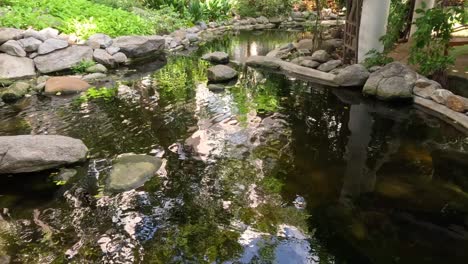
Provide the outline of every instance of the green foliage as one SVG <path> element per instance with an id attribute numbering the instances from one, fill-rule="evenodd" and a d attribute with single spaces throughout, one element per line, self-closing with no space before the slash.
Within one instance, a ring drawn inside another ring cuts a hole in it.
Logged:
<path id="1" fill-rule="evenodd" d="M 391 3 L 389 16 L 387 26 L 387 30 L 386 35 L 382 36 L 380 39 L 384 46 L 384 51 L 388 52 L 394 47 L 395 43 L 399 40 L 400 36 L 400 32 L 407 26 L 407 20 L 405 17 L 409 10 L 410 6 L 408 2 L 404 2 L 400 0 L 392 0 Z"/>
<path id="2" fill-rule="evenodd" d="M 383 53 L 378 52 L 377 50 L 373 49 L 367 53 L 368 57 L 365 59 L 364 64 L 367 68 L 370 68 L 374 66 L 383 66 L 392 62 L 393 62 L 393 59 L 387 56 L 385 52 Z"/>
<path id="3" fill-rule="evenodd" d="M 92 60 L 83 60 L 78 64 L 74 66 L 71 68 L 74 73 L 79 74 L 85 73 L 87 68 L 88 68 L 97 64 Z"/>
<path id="4" fill-rule="evenodd" d="M 454 58 L 448 54 L 450 40 L 453 26 L 457 22 L 462 21 L 463 17 L 463 10 L 456 8 L 449 8 L 435 7 L 431 9 L 426 9 L 424 4 L 423 8 L 416 11 L 419 15 L 415 22 L 417 29 L 413 36 L 413 45 L 411 49 L 409 62 L 415 65 L 418 65 L 421 73 L 425 75 L 431 75 L 436 73 L 445 72 L 448 67 L 454 63 Z"/>
<path id="5" fill-rule="evenodd" d="M 205 0 L 202 4 L 204 16 L 206 20 L 213 21 L 222 20 L 220 19 L 225 19 L 231 11 L 232 7 L 232 5 L 231 0 Z"/>
<path id="6" fill-rule="evenodd" d="M 193 25 L 190 18 L 185 15 L 178 12 L 171 6 L 165 6 L 160 9 L 156 10 L 148 9 L 135 9 L 133 12 L 143 18 L 154 27 L 154 31 L 158 34 L 166 34 L 175 31 L 175 30 Z"/>
<path id="7" fill-rule="evenodd" d="M 68 34 L 74 33 L 81 38 L 86 38 L 95 33 L 105 33 L 113 37 L 124 35 L 151 34 L 154 32 L 153 26 L 144 19 L 136 15 L 124 10 L 118 9 L 84 0 L 30 0 L 26 1 L 20 0 L 5 0 L 0 6 L 7 6 L 7 12 L 0 19 L 0 27 L 28 28 L 30 26 L 36 29 L 42 29 L 51 25 Z"/>
<path id="8" fill-rule="evenodd" d="M 117 88 L 106 88 L 104 87 L 100 88 L 96 88 L 95 87 L 88 89 L 83 95 L 78 98 L 76 102 L 82 104 L 80 103 L 86 102 L 92 100 L 102 99 L 105 101 L 110 101 L 114 99 L 117 95 Z"/>
<path id="9" fill-rule="evenodd" d="M 278 16 L 287 14 L 291 12 L 294 3 L 298 1 L 295 0 L 237 0 L 237 10 L 239 14 L 243 17 L 254 17 L 262 15 L 270 17 Z"/>

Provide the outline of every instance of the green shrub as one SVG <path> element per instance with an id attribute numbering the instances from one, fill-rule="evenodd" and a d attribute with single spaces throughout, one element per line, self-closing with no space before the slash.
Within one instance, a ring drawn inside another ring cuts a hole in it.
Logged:
<path id="1" fill-rule="evenodd" d="M 143 18 L 149 23 L 153 25 L 153 29 L 156 34 L 164 34 L 172 32 L 176 30 L 184 27 L 188 27 L 194 25 L 190 18 L 179 13 L 172 7 L 166 6 L 158 10 L 146 9 L 135 9 L 134 13 Z"/>
<path id="2" fill-rule="evenodd" d="M 294 3 L 298 1 L 295 0 L 237 0 L 237 10 L 239 14 L 243 17 L 254 17 L 262 15 L 270 17 L 278 16 L 287 14 L 291 12 Z"/>
<path id="3" fill-rule="evenodd" d="M 368 57 L 365 59 L 364 64 L 365 67 L 370 68 L 374 66 L 383 66 L 392 62 L 393 62 L 393 59 L 387 56 L 387 53 L 381 53 L 374 49 L 367 53 Z"/>
<path id="4" fill-rule="evenodd" d="M 78 64 L 74 66 L 71 68 L 74 73 L 79 74 L 85 73 L 87 68 L 88 68 L 97 64 L 92 60 L 83 60 Z"/>
<path id="5" fill-rule="evenodd" d="M 30 26 L 39 30 L 53 25 L 63 32 L 69 34 L 73 33 L 82 38 L 86 38 L 95 33 L 104 33 L 114 37 L 123 35 L 154 34 L 154 27 L 146 20 L 130 12 L 121 9 L 117 9 L 85 0 L 4 0 L 0 5 L 6 6 L 8 11 L 0 19 L 0 27 L 5 27 L 26 28 Z"/>

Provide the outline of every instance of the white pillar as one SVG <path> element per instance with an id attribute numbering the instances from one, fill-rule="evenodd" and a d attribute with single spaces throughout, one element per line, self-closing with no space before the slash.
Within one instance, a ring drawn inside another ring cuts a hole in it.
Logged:
<path id="1" fill-rule="evenodd" d="M 378 40 L 386 34 L 386 28 L 390 7 L 390 0 L 364 0 L 362 10 L 360 28 L 359 37 L 358 58 L 358 62 L 362 62 L 366 58 L 366 54 L 373 49 L 374 49 L 382 53 L 383 49 L 383 44 Z"/>
<path id="2" fill-rule="evenodd" d="M 425 2 L 426 4 L 426 8 L 428 9 L 433 8 L 435 4 L 435 0 L 416 0 L 414 12 L 413 17 L 413 24 L 420 15 L 416 13 L 416 10 L 422 8 L 422 3 Z M 417 28 L 414 24 L 412 26 L 411 28 L 410 35 L 411 36 L 416 32 Z"/>

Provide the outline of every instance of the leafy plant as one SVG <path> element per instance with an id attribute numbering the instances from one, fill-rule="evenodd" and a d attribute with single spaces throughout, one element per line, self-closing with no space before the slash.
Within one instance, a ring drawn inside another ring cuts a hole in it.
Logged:
<path id="1" fill-rule="evenodd" d="M 104 88 L 106 87 L 98 88 L 93 87 L 89 89 L 84 93 L 84 94 L 77 99 L 77 103 L 81 103 L 86 102 L 90 100 L 102 99 L 105 101 L 110 101 L 114 99 L 117 95 L 117 88 Z"/>
<path id="2" fill-rule="evenodd" d="M 438 6 L 431 9 L 427 9 L 424 3 L 423 8 L 415 11 L 420 15 L 415 22 L 417 29 L 413 36 L 413 45 L 410 52 L 409 62 L 419 66 L 419 71 L 424 75 L 432 75 L 433 79 L 437 80 L 444 86 L 447 82 L 446 69 L 454 63 L 454 58 L 448 54 L 452 30 L 455 23 L 463 19 L 463 10 L 455 7 L 445 8 Z"/>
<path id="3" fill-rule="evenodd" d="M 293 6 L 297 1 L 295 0 L 237 0 L 237 10 L 240 15 L 244 17 L 266 15 L 264 16 L 272 17 L 287 14 L 291 11 Z"/>
<path id="4" fill-rule="evenodd" d="M 393 60 L 390 56 L 389 58 L 385 52 L 382 53 L 377 51 L 378 50 L 373 49 L 367 53 L 367 57 L 364 62 L 365 67 L 370 68 L 374 66 L 383 66 L 392 62 L 393 62 Z"/>
<path id="5" fill-rule="evenodd" d="M 410 8 L 409 2 L 404 2 L 400 0 L 391 0 L 390 11 L 387 26 L 387 30 L 386 35 L 382 36 L 379 40 L 383 43 L 385 52 L 390 51 L 394 47 L 395 43 L 399 40 L 401 32 L 407 25 L 407 19 L 405 18 Z"/>
<path id="6" fill-rule="evenodd" d="M 71 68 L 74 73 L 79 74 L 85 73 L 87 68 L 88 68 L 97 64 L 92 60 L 83 60 L 78 64 L 76 65 Z"/>

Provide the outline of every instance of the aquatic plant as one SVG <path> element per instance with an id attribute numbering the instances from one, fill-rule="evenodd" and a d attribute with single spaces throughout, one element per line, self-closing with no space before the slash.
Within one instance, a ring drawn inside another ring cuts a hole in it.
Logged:
<path id="1" fill-rule="evenodd" d="M 74 73 L 78 74 L 82 74 L 86 72 L 86 69 L 92 66 L 97 65 L 95 64 L 97 63 L 92 60 L 82 60 L 80 63 L 72 67 L 71 69 Z"/>

